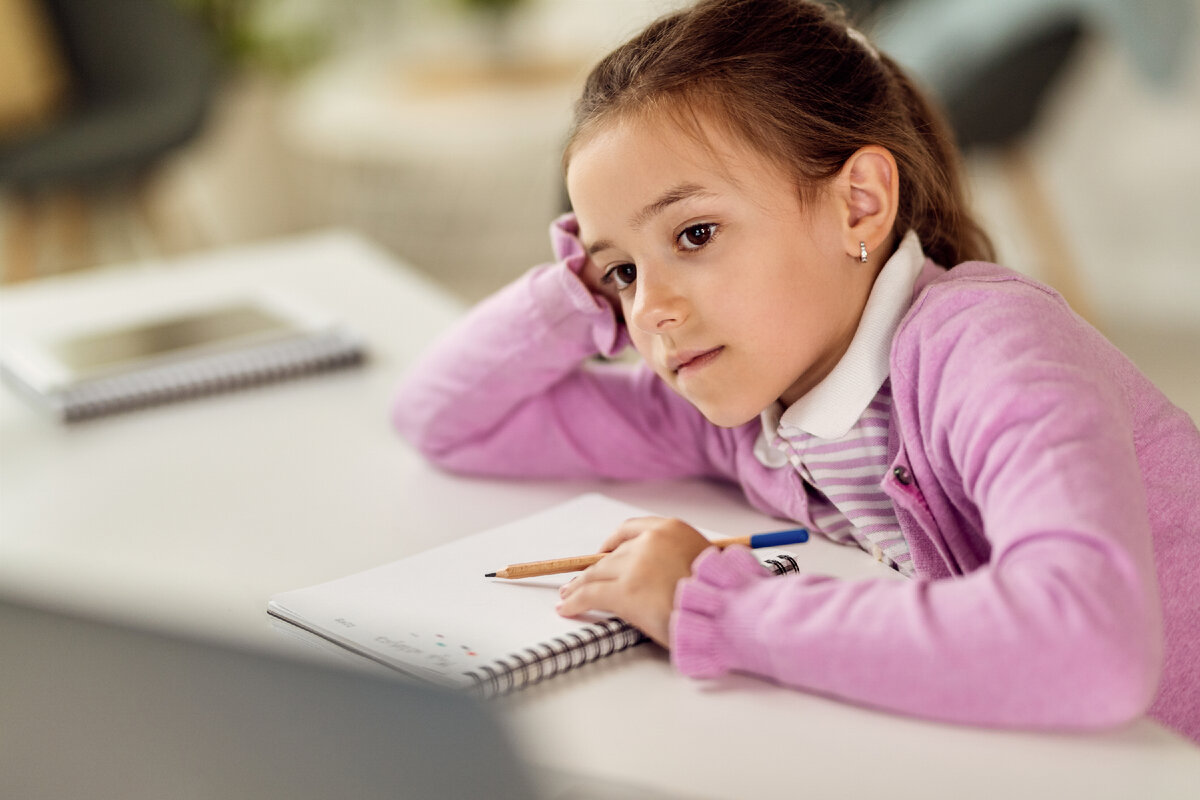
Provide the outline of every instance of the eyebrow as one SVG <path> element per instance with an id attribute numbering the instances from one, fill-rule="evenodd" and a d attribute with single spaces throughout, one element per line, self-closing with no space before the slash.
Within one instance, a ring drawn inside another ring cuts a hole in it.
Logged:
<path id="1" fill-rule="evenodd" d="M 654 217 L 673 204 L 699 196 L 712 195 L 699 184 L 691 183 L 683 183 L 669 189 L 634 215 L 631 219 L 631 227 L 637 229 L 643 226 Z M 591 255 L 614 247 L 613 243 L 606 239 L 600 239 L 587 246 L 587 253 Z"/>

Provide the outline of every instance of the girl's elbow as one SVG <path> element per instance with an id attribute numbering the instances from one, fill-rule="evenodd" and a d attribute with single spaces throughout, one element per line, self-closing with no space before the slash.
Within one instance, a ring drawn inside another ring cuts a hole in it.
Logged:
<path id="1" fill-rule="evenodd" d="M 407 440 L 424 460 L 437 468 L 449 471 L 455 471 L 453 467 L 454 461 L 454 448 L 426 436 L 416 435 L 418 436 L 405 436 Z"/>
<path id="2" fill-rule="evenodd" d="M 1160 607 L 1151 579 L 1143 579 L 1125 551 L 1087 541 L 1078 542 L 1081 546 L 1068 550 L 1069 540 L 1058 540 L 1054 550 L 1043 549 L 1039 558 L 1024 560 L 1018 576 L 1031 579 L 1020 585 L 1020 596 L 1035 604 L 1026 608 L 1026 619 L 1038 619 L 1035 650 L 1041 654 L 1036 674 L 1027 676 L 1035 681 L 1045 678 L 1043 700 L 1047 722 L 1084 730 L 1120 726 L 1146 714 L 1157 692 L 1163 664 L 1163 630 Z M 1070 554 L 1071 560 L 1055 560 L 1065 552 Z"/>
<path id="3" fill-rule="evenodd" d="M 1162 669 L 1161 651 L 1156 648 L 1142 648 L 1131 657 L 1129 667 L 1121 671 L 1120 675 L 1114 677 L 1114 700 L 1112 704 L 1110 724 L 1115 725 L 1125 724 L 1144 715 L 1150 707 L 1158 690 Z"/>
<path id="4" fill-rule="evenodd" d="M 463 449 L 457 443 L 431 434 L 420 429 L 410 432 L 402 430 L 401 434 L 424 460 L 436 468 L 453 473 L 471 473 L 470 464 L 464 465 Z"/>
<path id="5" fill-rule="evenodd" d="M 1074 676 L 1062 690 L 1072 694 L 1075 720 L 1083 727 L 1100 729 L 1124 725 L 1144 715 L 1150 706 L 1157 692 L 1162 666 L 1161 648 L 1151 638 L 1142 636 L 1136 642 L 1127 637 L 1116 637 L 1085 647 L 1075 648 L 1073 669 L 1067 671 Z"/>
<path id="6" fill-rule="evenodd" d="M 1157 680 L 1129 680 L 1124 682 L 1106 684 L 1107 695 L 1082 699 L 1092 706 L 1084 715 L 1085 727 L 1100 729 L 1114 728 L 1128 724 L 1145 715 L 1150 707 L 1157 685 Z"/>
<path id="7" fill-rule="evenodd" d="M 1129 592 L 1124 602 L 1101 622 L 1090 638 L 1095 647 L 1091 660 L 1091 668 L 1097 675 L 1098 689 L 1108 698 L 1101 706 L 1105 718 L 1097 722 L 1113 726 L 1124 724 L 1144 715 L 1151 706 L 1158 691 L 1164 664 L 1164 633 L 1160 608 L 1155 597 L 1149 597 L 1137 592 Z"/>
<path id="8" fill-rule="evenodd" d="M 448 473 L 470 476 L 502 476 L 511 474 L 512 470 L 507 468 L 507 459 L 497 455 L 496 449 L 456 427 L 449 429 L 426 423 L 422 424 L 405 417 L 393 417 L 393 425 L 403 439 L 431 466 Z"/>
<path id="9" fill-rule="evenodd" d="M 446 437 L 426 416 L 413 413 L 409 404 L 399 402 L 393 406 L 391 420 L 394 430 L 425 459 L 432 464 L 441 468 L 453 471 L 454 454 L 456 453 L 456 442 Z"/>

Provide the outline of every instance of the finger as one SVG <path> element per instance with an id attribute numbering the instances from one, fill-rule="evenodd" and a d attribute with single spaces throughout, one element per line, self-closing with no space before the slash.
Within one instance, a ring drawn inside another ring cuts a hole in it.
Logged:
<path id="1" fill-rule="evenodd" d="M 649 516 L 628 518 L 620 524 L 615 532 L 604 541 L 600 547 L 601 552 L 610 552 L 614 550 L 624 542 L 637 537 L 647 530 L 662 522 L 664 518 Z"/>
<path id="2" fill-rule="evenodd" d="M 595 581 L 578 585 L 568 595 L 563 597 L 556 607 L 556 612 L 565 617 L 575 617 L 595 610 L 606 609 L 606 603 L 611 602 L 613 581 L 607 581 Z"/>
<path id="3" fill-rule="evenodd" d="M 576 591 L 581 587 L 591 582 L 605 580 L 614 580 L 622 574 L 621 560 L 620 556 L 610 555 L 600 561 L 585 569 L 559 588 L 560 597 L 565 597 Z M 612 562 L 615 557 L 617 563 L 605 563 Z"/>

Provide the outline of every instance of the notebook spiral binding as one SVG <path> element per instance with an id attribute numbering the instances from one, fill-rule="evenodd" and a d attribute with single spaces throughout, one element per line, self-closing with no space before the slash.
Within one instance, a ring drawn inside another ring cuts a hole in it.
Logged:
<path id="1" fill-rule="evenodd" d="M 526 649 L 523 653 L 515 653 L 464 674 L 471 682 L 470 692 L 476 696 L 485 699 L 503 696 L 517 690 L 538 684 L 545 679 L 578 667 L 649 640 L 642 632 L 618 618 L 614 617 L 584 627 L 579 630 Z M 764 566 L 776 575 L 799 572 L 799 565 L 791 555 L 781 554 L 763 561 Z"/>
<path id="2" fill-rule="evenodd" d="M 357 338 L 346 331 L 333 330 L 307 340 L 286 342 L 241 352 L 224 353 L 185 363 L 163 365 L 138 372 L 90 380 L 63 393 L 57 402 L 62 420 L 72 422 L 109 414 L 284 380 L 359 363 L 363 358 L 363 348 Z"/>

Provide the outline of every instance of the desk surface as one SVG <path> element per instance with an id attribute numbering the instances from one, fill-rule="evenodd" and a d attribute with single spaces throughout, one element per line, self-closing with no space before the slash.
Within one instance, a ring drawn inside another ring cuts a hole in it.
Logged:
<path id="1" fill-rule="evenodd" d="M 762 530 L 774 522 L 747 507 L 736 490 L 695 481 L 644 484 L 475 481 L 436 472 L 392 432 L 387 419 L 391 389 L 407 363 L 462 312 L 461 305 L 432 283 L 353 235 L 329 232 L 158 264 L 103 270 L 0 290 L 0 335 L 116 318 L 141 305 L 264 287 L 281 289 L 340 313 L 364 334 L 371 352 L 365 367 L 64 426 L 40 416 L 7 389 L 0 390 L 0 583 L 7 591 L 50 604 L 102 613 L 111 618 L 297 654 L 306 647 L 274 629 L 264 609 L 270 595 L 358 571 L 512 519 L 592 490 L 730 535 Z M 1148 720 L 1101 735 L 1047 735 L 973 729 L 897 717 L 786 689 L 744 676 L 703 683 L 674 675 L 663 652 L 648 644 L 499 702 L 530 762 L 555 770 L 687 797 L 902 796 L 1184 797 L 1200 783 L 1200 750 Z M 805 568 L 846 577 L 888 577 L 892 573 L 856 551 L 816 540 L 800 551 Z"/>

